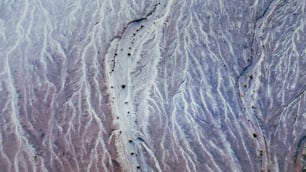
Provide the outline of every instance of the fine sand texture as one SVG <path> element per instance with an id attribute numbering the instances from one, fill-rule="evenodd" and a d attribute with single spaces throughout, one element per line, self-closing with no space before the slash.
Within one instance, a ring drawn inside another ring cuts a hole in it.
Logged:
<path id="1" fill-rule="evenodd" d="M 306 0 L 0 0 L 0 172 L 306 172 Z"/>

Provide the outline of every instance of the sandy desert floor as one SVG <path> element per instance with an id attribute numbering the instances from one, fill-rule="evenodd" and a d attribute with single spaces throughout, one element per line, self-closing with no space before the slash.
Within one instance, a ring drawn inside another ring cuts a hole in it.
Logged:
<path id="1" fill-rule="evenodd" d="M 0 172 L 189 172 L 306 172 L 306 1 L 302 0 L 0 0 Z"/>

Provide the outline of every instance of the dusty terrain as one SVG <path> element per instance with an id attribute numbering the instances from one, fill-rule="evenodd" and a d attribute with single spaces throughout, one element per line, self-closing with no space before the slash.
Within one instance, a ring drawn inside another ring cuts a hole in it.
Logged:
<path id="1" fill-rule="evenodd" d="M 302 0 L 112 0 L 0 0 L 0 172 L 134 172 L 138 171 L 151 172 L 306 172 L 306 1 Z"/>

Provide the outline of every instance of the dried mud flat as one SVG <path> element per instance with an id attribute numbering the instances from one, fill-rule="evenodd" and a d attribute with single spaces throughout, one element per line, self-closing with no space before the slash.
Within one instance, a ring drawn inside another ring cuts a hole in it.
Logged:
<path id="1" fill-rule="evenodd" d="M 306 1 L 300 0 L 156 0 L 0 0 L 0 172 L 137 172 L 302 172 L 306 171 L 306 15 Z"/>

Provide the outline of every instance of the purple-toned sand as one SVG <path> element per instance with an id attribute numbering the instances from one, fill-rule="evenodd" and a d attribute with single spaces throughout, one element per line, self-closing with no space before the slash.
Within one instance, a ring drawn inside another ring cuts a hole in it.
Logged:
<path id="1" fill-rule="evenodd" d="M 0 172 L 265 172 L 306 172 L 306 0 L 300 0 L 38 0 L 0 0 Z"/>

